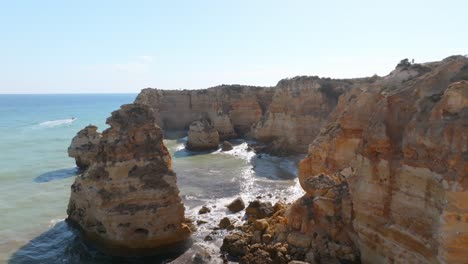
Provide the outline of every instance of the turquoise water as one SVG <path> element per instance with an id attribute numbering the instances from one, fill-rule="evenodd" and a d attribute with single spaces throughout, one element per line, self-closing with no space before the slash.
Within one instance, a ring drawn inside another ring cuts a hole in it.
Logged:
<path id="1" fill-rule="evenodd" d="M 67 157 L 67 148 L 73 136 L 82 128 L 91 123 L 103 128 L 107 116 L 121 105 L 133 101 L 137 94 L 108 94 L 104 95 L 0 95 L 0 249 L 0 261 L 6 261 L 11 253 L 34 237 L 38 235 L 66 216 L 67 199 L 75 170 L 74 160 Z M 74 122 L 70 121 L 71 116 L 77 118 Z"/>
<path id="2" fill-rule="evenodd" d="M 82 128 L 89 124 L 97 125 L 100 131 L 106 128 L 105 121 L 113 110 L 118 109 L 120 105 L 132 102 L 137 94 L 108 94 L 104 95 L 0 95 L 0 263 L 143 263 L 148 262 L 157 263 L 174 256 L 162 256 L 149 259 L 117 259 L 102 254 L 86 245 L 72 228 L 64 222 L 70 191 L 70 186 L 78 172 L 72 159 L 67 156 L 67 149 L 73 136 Z M 186 215 L 196 221 L 202 218 L 209 223 L 199 227 L 193 235 L 194 241 L 201 241 L 208 233 L 215 238 L 211 243 L 219 246 L 224 234 L 221 230 L 217 235 L 210 234 L 221 218 L 227 215 L 240 221 L 241 213 L 229 215 L 224 205 L 240 195 L 247 203 L 259 196 L 272 202 L 286 198 L 290 200 L 299 197 L 303 193 L 296 180 L 296 164 L 301 157 L 278 158 L 267 155 L 257 155 L 247 150 L 247 143 L 242 140 L 234 140 L 234 150 L 227 152 L 218 151 L 207 153 L 198 153 L 186 151 L 184 147 L 185 138 L 176 140 L 164 140 L 173 158 L 173 165 L 178 177 L 178 183 L 186 209 Z M 212 208 L 212 213 L 200 216 L 197 212 L 203 204 Z"/>

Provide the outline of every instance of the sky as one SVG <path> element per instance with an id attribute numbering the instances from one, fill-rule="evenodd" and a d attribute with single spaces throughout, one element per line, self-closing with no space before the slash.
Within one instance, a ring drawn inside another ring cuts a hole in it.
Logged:
<path id="1" fill-rule="evenodd" d="M 216 1 L 137 1 L 102 0 L 96 1 L 0 0 L 0 93 L 135 93 L 146 87 L 165 89 L 199 89 L 224 84 L 242 84 L 274 86 L 280 79 L 300 75 L 317 75 L 322 77 L 345 78 L 388 74 L 402 58 L 408 58 L 420 62 L 439 60 L 454 54 L 468 55 L 468 0 L 422 1 L 377 1 L 373 0 L 335 1 L 256 0 Z"/>

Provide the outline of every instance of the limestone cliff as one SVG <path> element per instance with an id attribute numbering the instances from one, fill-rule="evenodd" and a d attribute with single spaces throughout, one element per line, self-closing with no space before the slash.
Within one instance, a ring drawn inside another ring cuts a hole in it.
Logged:
<path id="1" fill-rule="evenodd" d="M 225 85 L 202 90 L 189 90 L 177 91 L 171 90 L 143 89 L 134 102 L 149 105 L 154 111 L 157 122 L 163 129 L 172 130 L 187 130 L 192 122 L 201 119 L 209 119 L 219 134 L 221 140 L 238 136 L 250 137 L 266 143 L 273 143 L 272 153 L 279 149 L 283 152 L 307 152 L 307 145 L 312 142 L 321 127 L 338 102 L 338 98 L 343 92 L 360 83 L 372 82 L 376 78 L 341 80 L 323 79 L 316 77 L 298 77 L 280 81 L 276 87 L 258 87 L 234 85 Z"/>
<path id="2" fill-rule="evenodd" d="M 210 120 L 222 139 L 244 134 L 250 131 L 250 127 L 254 124 L 259 121 L 265 111 L 267 106 L 271 100 L 273 90 L 270 88 L 234 85 L 226 85 L 202 90 L 173 90 L 143 89 L 134 102 L 150 106 L 153 110 L 155 114 L 157 124 L 162 128 L 168 130 L 187 130 L 190 124 L 194 121 L 201 119 L 206 119 Z"/>
<path id="3" fill-rule="evenodd" d="M 78 132 L 76 136 L 72 140 L 71 144 L 68 149 L 68 153 L 69 157 L 75 158 L 76 165 L 82 169 L 86 169 L 93 162 L 96 157 L 97 151 L 97 146 L 99 141 L 101 137 L 101 133 L 97 132 L 97 126 L 89 125 Z"/>
<path id="4" fill-rule="evenodd" d="M 131 252 L 135 250 L 153 249 L 185 240 L 190 234 L 188 227 L 184 225 L 184 207 L 179 196 L 179 190 L 176 184 L 176 176 L 171 167 L 171 158 L 162 140 L 162 130 L 155 124 L 153 115 L 148 107 L 141 105 L 131 104 L 122 106 L 120 110 L 114 111 L 111 117 L 106 120 L 111 127 L 104 131 L 98 145 L 95 159 L 84 173 L 77 177 L 73 185 L 67 213 L 69 221 L 77 225 L 89 239 L 105 250 L 110 251 L 114 254 L 121 254 L 127 251 Z"/>
<path id="5" fill-rule="evenodd" d="M 333 215 L 338 215 L 341 220 L 334 219 L 331 223 L 340 223 L 341 228 L 335 229 L 354 242 L 360 253 L 362 263 L 465 263 L 468 259 L 468 162 L 468 81 L 468 58 L 458 56 L 448 58 L 441 62 L 419 65 L 401 64 L 388 76 L 378 81 L 357 87 L 341 96 L 333 114 L 309 148 L 309 155 L 300 163 L 299 174 L 300 182 L 307 194 L 303 199 L 316 201 L 318 196 L 326 198 L 327 192 L 318 191 L 317 183 L 320 177 L 330 179 L 330 186 L 338 184 L 346 187 L 345 192 L 340 193 L 340 202 L 333 205 Z M 295 208 L 304 208 L 305 212 L 294 212 L 289 216 L 299 233 L 308 233 L 316 224 L 312 222 L 315 207 L 301 205 Z M 332 241 L 343 241 L 340 237 L 331 234 Z"/>

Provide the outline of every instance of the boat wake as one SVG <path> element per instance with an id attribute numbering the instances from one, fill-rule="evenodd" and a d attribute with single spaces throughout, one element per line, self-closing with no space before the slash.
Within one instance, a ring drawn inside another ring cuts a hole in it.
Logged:
<path id="1" fill-rule="evenodd" d="M 42 127 L 53 127 L 70 124 L 74 122 L 78 118 L 71 118 L 67 119 L 63 119 L 47 121 L 39 123 L 39 126 Z"/>

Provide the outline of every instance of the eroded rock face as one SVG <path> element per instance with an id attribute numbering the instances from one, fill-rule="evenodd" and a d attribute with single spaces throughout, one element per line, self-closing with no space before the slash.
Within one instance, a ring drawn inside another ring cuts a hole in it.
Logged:
<path id="1" fill-rule="evenodd" d="M 382 80 L 353 89 L 339 98 L 339 102 L 329 120 L 309 148 L 309 156 L 300 163 L 299 174 L 300 181 L 307 194 L 302 200 L 312 200 L 311 204 L 306 206 L 300 201 L 291 210 L 291 225 L 302 233 L 308 233 L 319 225 L 317 219 L 304 216 L 320 213 L 327 216 L 338 215 L 343 219 L 334 223 L 342 226 L 335 235 L 328 233 L 334 242 L 341 241 L 336 235 L 345 234 L 360 251 L 362 263 L 464 263 L 468 258 L 468 164 L 467 160 L 468 142 L 468 82 L 462 79 L 468 76 L 468 59 L 460 56 L 448 58 L 444 61 L 419 65 L 401 65 L 392 73 Z M 317 184 L 319 176 L 337 180 L 346 186 L 347 191 L 334 194 L 349 204 L 337 204 L 330 193 L 330 201 L 325 200 L 318 205 L 316 200 L 326 198 L 327 194 L 318 192 Z"/>
<path id="2" fill-rule="evenodd" d="M 148 105 L 153 109 L 156 120 L 159 126 L 165 130 L 186 130 L 192 122 L 202 119 L 210 120 L 213 126 L 218 132 L 222 140 L 243 135 L 250 131 L 250 127 L 255 123 L 259 121 L 269 102 L 273 92 L 271 88 L 249 86 L 233 85 L 224 85 L 220 86 L 201 90 L 184 90 L 180 91 L 174 90 L 143 89 L 135 100 L 136 103 Z"/>
<path id="3" fill-rule="evenodd" d="M 97 127 L 93 125 L 89 125 L 78 132 L 76 136 L 72 140 L 71 144 L 68 149 L 68 153 L 69 157 L 75 158 L 76 165 L 82 169 L 86 169 L 95 160 L 97 153 L 98 148 L 98 144 L 101 137 L 101 133 L 97 132 Z"/>
<path id="4" fill-rule="evenodd" d="M 188 137 L 186 148 L 190 150 L 210 150 L 217 149 L 219 145 L 220 137 L 218 132 L 211 124 L 207 119 L 203 119 L 201 120 L 195 121 L 189 126 Z"/>
<path id="5" fill-rule="evenodd" d="M 131 104 L 122 106 L 120 110 L 114 111 L 111 117 L 106 120 L 111 127 L 104 131 L 98 145 L 98 149 L 95 160 L 84 174 L 77 177 L 73 185 L 69 204 L 67 212 L 69 221 L 77 225 L 87 237 L 101 248 L 114 254 L 122 254 L 128 250 L 132 252 L 147 249 L 153 249 L 183 241 L 189 237 L 191 230 L 184 224 L 184 207 L 179 196 L 179 192 L 176 182 L 176 176 L 172 169 L 170 155 L 163 143 L 161 129 L 155 124 L 153 115 L 147 106 Z"/>
<path id="6" fill-rule="evenodd" d="M 307 153 L 307 144 L 310 144 L 319 132 L 319 130 L 335 107 L 341 94 L 357 85 L 375 81 L 375 78 L 344 80 L 323 79 L 316 77 L 298 77 L 291 79 L 286 79 L 279 82 L 276 87 L 258 87 L 234 85 L 225 85 L 202 90 L 190 90 L 176 91 L 152 89 L 143 89 L 134 102 L 150 106 L 154 111 L 157 122 L 164 130 L 187 130 L 192 122 L 202 119 L 209 120 L 212 125 L 218 132 L 221 140 L 236 137 L 251 137 L 269 145 L 266 150 L 270 153 L 281 155 L 298 152 Z"/>

